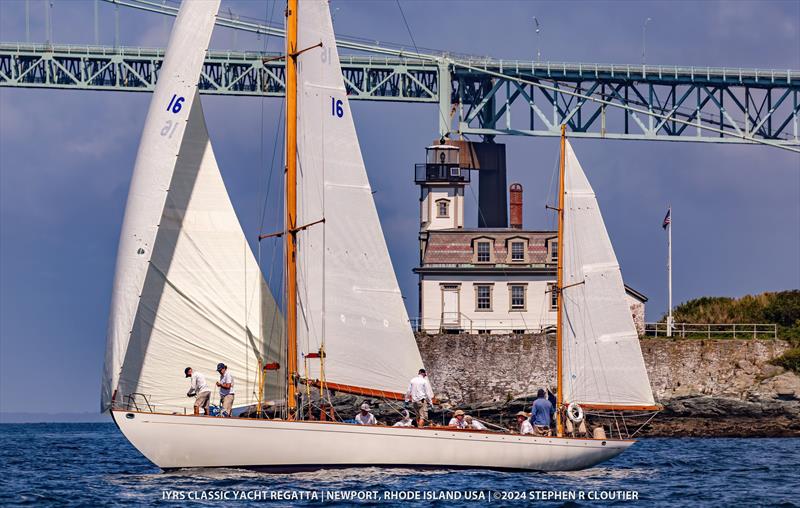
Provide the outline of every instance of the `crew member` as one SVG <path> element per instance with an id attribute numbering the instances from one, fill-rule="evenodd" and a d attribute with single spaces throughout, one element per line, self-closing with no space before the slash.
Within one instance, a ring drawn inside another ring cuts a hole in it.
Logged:
<path id="1" fill-rule="evenodd" d="M 378 425 L 375 416 L 371 412 L 370 405 L 365 401 L 360 407 L 360 411 L 354 418 L 357 424 L 362 425 Z"/>
<path id="2" fill-rule="evenodd" d="M 217 371 L 220 375 L 220 380 L 216 382 L 216 386 L 219 387 L 220 400 L 220 404 L 222 408 L 221 416 L 226 417 L 232 416 L 232 410 L 234 399 L 234 380 L 227 367 L 224 363 L 219 363 L 217 366 Z"/>
<path id="3" fill-rule="evenodd" d="M 521 411 L 516 414 L 519 433 L 522 435 L 531 434 L 533 433 L 533 429 L 531 424 L 529 420 L 529 415 L 523 411 Z"/>
<path id="4" fill-rule="evenodd" d="M 449 422 L 448 426 L 460 429 L 464 429 L 468 427 L 465 421 L 465 414 L 463 410 L 456 410 L 453 416 Z"/>
<path id="5" fill-rule="evenodd" d="M 413 421 L 408 410 L 403 410 L 402 415 L 402 419 L 393 425 L 395 427 L 413 427 Z"/>
<path id="6" fill-rule="evenodd" d="M 184 372 L 186 378 L 191 378 L 190 387 L 187 396 L 192 397 L 196 397 L 194 404 L 194 415 L 197 416 L 201 408 L 204 410 L 204 415 L 208 416 L 210 414 L 209 410 L 211 390 L 208 386 L 204 375 L 198 372 L 195 373 L 191 367 L 186 367 Z"/>
<path id="7" fill-rule="evenodd" d="M 532 411 L 531 422 L 533 426 L 534 433 L 539 436 L 551 436 L 550 425 L 555 411 L 554 407 L 546 397 L 545 390 L 540 388 L 537 393 L 537 397 L 532 406 Z"/>
<path id="8" fill-rule="evenodd" d="M 418 427 L 423 427 L 428 418 L 428 411 L 429 405 L 432 405 L 433 391 L 424 368 L 419 370 L 418 375 L 410 380 L 410 384 L 405 399 L 407 402 L 411 402 L 417 421 Z"/>
<path id="9" fill-rule="evenodd" d="M 466 428 L 474 430 L 487 430 L 486 426 L 482 424 L 479 420 L 475 419 L 470 415 L 465 415 Z"/>

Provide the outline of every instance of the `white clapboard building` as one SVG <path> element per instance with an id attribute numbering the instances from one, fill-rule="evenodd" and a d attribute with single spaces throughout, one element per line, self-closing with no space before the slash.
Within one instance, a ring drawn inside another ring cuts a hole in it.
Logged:
<path id="1" fill-rule="evenodd" d="M 510 227 L 464 228 L 464 191 L 470 180 L 470 172 L 459 162 L 459 148 L 448 145 L 436 145 L 428 148 L 427 163 L 416 165 L 416 182 L 420 187 L 420 265 L 413 270 L 419 276 L 419 307 L 418 330 L 430 333 L 488 333 L 492 334 L 540 332 L 556 325 L 556 295 L 551 290 L 556 281 L 556 263 L 558 254 L 557 235 L 555 231 L 535 231 L 522 229 L 522 188 L 518 183 L 510 186 Z M 645 296 L 626 285 L 632 313 L 639 332 L 643 334 Z"/>

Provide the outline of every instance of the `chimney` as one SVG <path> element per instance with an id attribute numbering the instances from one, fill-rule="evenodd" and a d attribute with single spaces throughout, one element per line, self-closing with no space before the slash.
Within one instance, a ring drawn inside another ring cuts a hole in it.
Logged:
<path id="1" fill-rule="evenodd" d="M 523 210 L 522 208 L 523 204 L 522 197 L 523 189 L 520 183 L 512 183 L 509 188 L 510 196 L 510 227 L 514 229 L 522 229 L 523 221 Z"/>

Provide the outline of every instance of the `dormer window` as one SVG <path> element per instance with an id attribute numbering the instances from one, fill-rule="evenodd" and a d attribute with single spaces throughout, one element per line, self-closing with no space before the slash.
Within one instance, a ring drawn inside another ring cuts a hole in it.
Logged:
<path id="1" fill-rule="evenodd" d="M 525 243 L 522 241 L 511 241 L 511 262 L 525 262 Z"/>
<path id="2" fill-rule="evenodd" d="M 487 263 L 491 261 L 491 243 L 488 241 L 478 241 L 476 244 L 477 262 L 482 263 Z"/>
<path id="3" fill-rule="evenodd" d="M 445 199 L 441 199 L 436 201 L 437 211 L 437 218 L 449 218 L 449 200 Z"/>
<path id="4" fill-rule="evenodd" d="M 480 236 L 472 239 L 472 245 L 473 253 L 472 262 L 478 264 L 497 263 L 496 257 L 494 239 L 490 237 Z"/>
<path id="5" fill-rule="evenodd" d="M 548 242 L 548 263 L 557 263 L 558 255 L 558 241 L 555 237 Z"/>

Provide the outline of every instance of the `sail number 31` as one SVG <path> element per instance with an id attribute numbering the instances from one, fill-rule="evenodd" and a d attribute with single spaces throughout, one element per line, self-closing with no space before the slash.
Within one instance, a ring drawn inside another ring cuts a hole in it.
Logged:
<path id="1" fill-rule="evenodd" d="M 340 118 L 342 118 L 344 114 L 343 105 L 343 100 L 338 100 L 334 97 L 331 97 L 331 115 Z"/>

